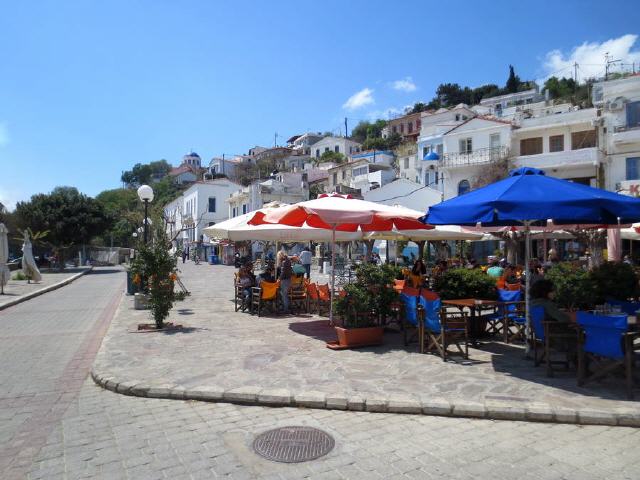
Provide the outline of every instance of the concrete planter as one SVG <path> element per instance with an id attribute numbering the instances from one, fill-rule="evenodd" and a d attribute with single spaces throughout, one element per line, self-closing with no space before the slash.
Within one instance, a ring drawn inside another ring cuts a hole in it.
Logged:
<path id="1" fill-rule="evenodd" d="M 139 310 L 145 310 L 149 308 L 148 303 L 149 298 L 148 295 L 141 293 L 135 293 L 134 298 L 134 309 Z"/>

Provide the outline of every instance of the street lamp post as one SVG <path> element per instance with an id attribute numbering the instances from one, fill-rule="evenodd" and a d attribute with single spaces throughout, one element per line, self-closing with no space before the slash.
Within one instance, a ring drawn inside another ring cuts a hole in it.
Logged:
<path id="1" fill-rule="evenodd" d="M 143 185 L 138 188 L 137 193 L 140 199 L 144 204 L 144 243 L 146 246 L 148 239 L 148 203 L 152 201 L 154 197 L 153 191 L 151 187 L 147 185 Z"/>

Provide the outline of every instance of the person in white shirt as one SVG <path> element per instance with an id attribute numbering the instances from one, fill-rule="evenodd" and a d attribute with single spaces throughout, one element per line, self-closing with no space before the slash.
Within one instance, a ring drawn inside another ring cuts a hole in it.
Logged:
<path id="1" fill-rule="evenodd" d="M 300 252 L 299 258 L 300 262 L 305 269 L 307 277 L 307 279 L 310 279 L 311 266 L 312 260 L 312 256 L 311 252 L 308 247 L 305 247 L 301 253 Z"/>

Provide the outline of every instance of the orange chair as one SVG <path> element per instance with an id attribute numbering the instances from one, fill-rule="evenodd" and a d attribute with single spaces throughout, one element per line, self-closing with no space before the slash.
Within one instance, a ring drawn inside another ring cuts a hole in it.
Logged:
<path id="1" fill-rule="evenodd" d="M 328 284 L 317 285 L 318 293 L 318 314 L 320 314 L 322 306 L 327 307 L 327 311 L 329 311 L 331 303 L 331 293 Z"/>
<path id="2" fill-rule="evenodd" d="M 396 292 L 399 293 L 404 289 L 406 281 L 404 280 L 394 280 L 394 285 L 393 287 Z"/>
<path id="3" fill-rule="evenodd" d="M 505 283 L 505 289 L 511 291 L 517 291 L 521 290 L 521 285 L 520 283 L 512 284 Z"/>
<path id="4" fill-rule="evenodd" d="M 496 287 L 499 289 L 505 289 L 505 285 L 506 281 L 504 277 L 501 277 L 496 280 Z"/>
<path id="5" fill-rule="evenodd" d="M 270 305 L 272 312 L 276 313 L 278 302 L 278 294 L 281 281 L 271 282 L 262 281 L 259 287 L 252 287 L 251 309 L 251 313 L 255 313 L 260 316 L 263 306 Z"/>

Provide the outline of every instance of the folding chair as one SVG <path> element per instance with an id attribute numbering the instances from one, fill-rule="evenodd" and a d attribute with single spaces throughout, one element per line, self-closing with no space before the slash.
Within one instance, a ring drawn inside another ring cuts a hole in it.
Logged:
<path id="1" fill-rule="evenodd" d="M 484 315 L 482 318 L 487 320 L 487 331 L 491 334 L 500 334 L 504 336 L 505 332 L 505 325 L 504 323 L 507 312 L 505 308 L 505 303 L 510 302 L 517 302 L 521 300 L 521 291 L 511 291 L 504 289 L 498 289 L 498 299 L 499 303 L 494 312 L 488 315 Z M 514 306 L 509 308 L 514 309 Z"/>
<path id="2" fill-rule="evenodd" d="M 256 313 L 260 317 L 263 307 L 269 305 L 273 314 L 277 311 L 278 303 L 278 296 L 280 281 L 272 282 L 261 281 L 260 287 L 252 287 L 251 308 L 251 313 Z"/>
<path id="3" fill-rule="evenodd" d="M 437 351 L 445 362 L 450 355 L 459 355 L 468 360 L 468 325 L 467 314 L 460 312 L 449 311 L 445 308 L 441 308 L 441 301 L 437 300 L 429 301 L 421 300 L 424 310 L 425 319 L 424 338 L 427 342 L 426 351 Z M 455 346 L 457 350 L 456 352 L 449 351 L 449 346 Z"/>
<path id="4" fill-rule="evenodd" d="M 620 307 L 621 311 L 629 315 L 635 315 L 638 310 L 640 310 L 640 302 L 634 302 L 618 300 L 609 298 L 611 299 L 607 299 L 606 303 L 611 306 L 615 306 Z"/>
<path id="5" fill-rule="evenodd" d="M 502 304 L 502 307 L 504 315 L 502 322 L 502 328 L 504 336 L 504 342 L 508 344 L 510 340 L 519 339 L 525 342 L 526 338 L 525 330 L 526 328 L 526 313 L 525 302 L 521 301 L 516 301 L 514 302 L 506 302 Z M 515 332 L 511 331 L 513 326 L 515 328 Z"/>
<path id="6" fill-rule="evenodd" d="M 554 376 L 554 365 L 563 365 L 565 370 L 569 370 L 570 362 L 570 352 L 559 352 L 565 355 L 565 360 L 556 360 L 552 359 L 553 348 L 552 345 L 554 339 L 563 340 L 570 342 L 576 340 L 576 334 L 566 330 L 566 325 L 563 325 L 556 321 L 545 321 L 545 314 L 544 307 L 539 306 L 530 308 L 531 325 L 530 340 L 533 346 L 534 358 L 534 365 L 537 367 L 544 361 L 546 368 L 546 374 L 549 378 Z M 541 347 L 541 354 L 539 353 Z"/>
<path id="7" fill-rule="evenodd" d="M 627 397 L 633 400 L 633 389 L 634 383 L 633 376 L 634 358 L 633 335 L 628 332 L 627 315 L 597 315 L 584 312 L 577 312 L 577 322 L 581 328 L 578 345 L 578 385 L 582 386 L 587 383 L 601 378 L 620 369 L 624 370 Z M 593 374 L 587 371 L 588 362 L 593 368 Z"/>
<path id="8" fill-rule="evenodd" d="M 417 308 L 418 296 L 402 292 L 400 295 L 400 301 L 403 307 L 403 314 L 401 314 L 404 346 L 407 346 L 411 340 L 416 339 L 418 331 L 418 323 Z"/>

